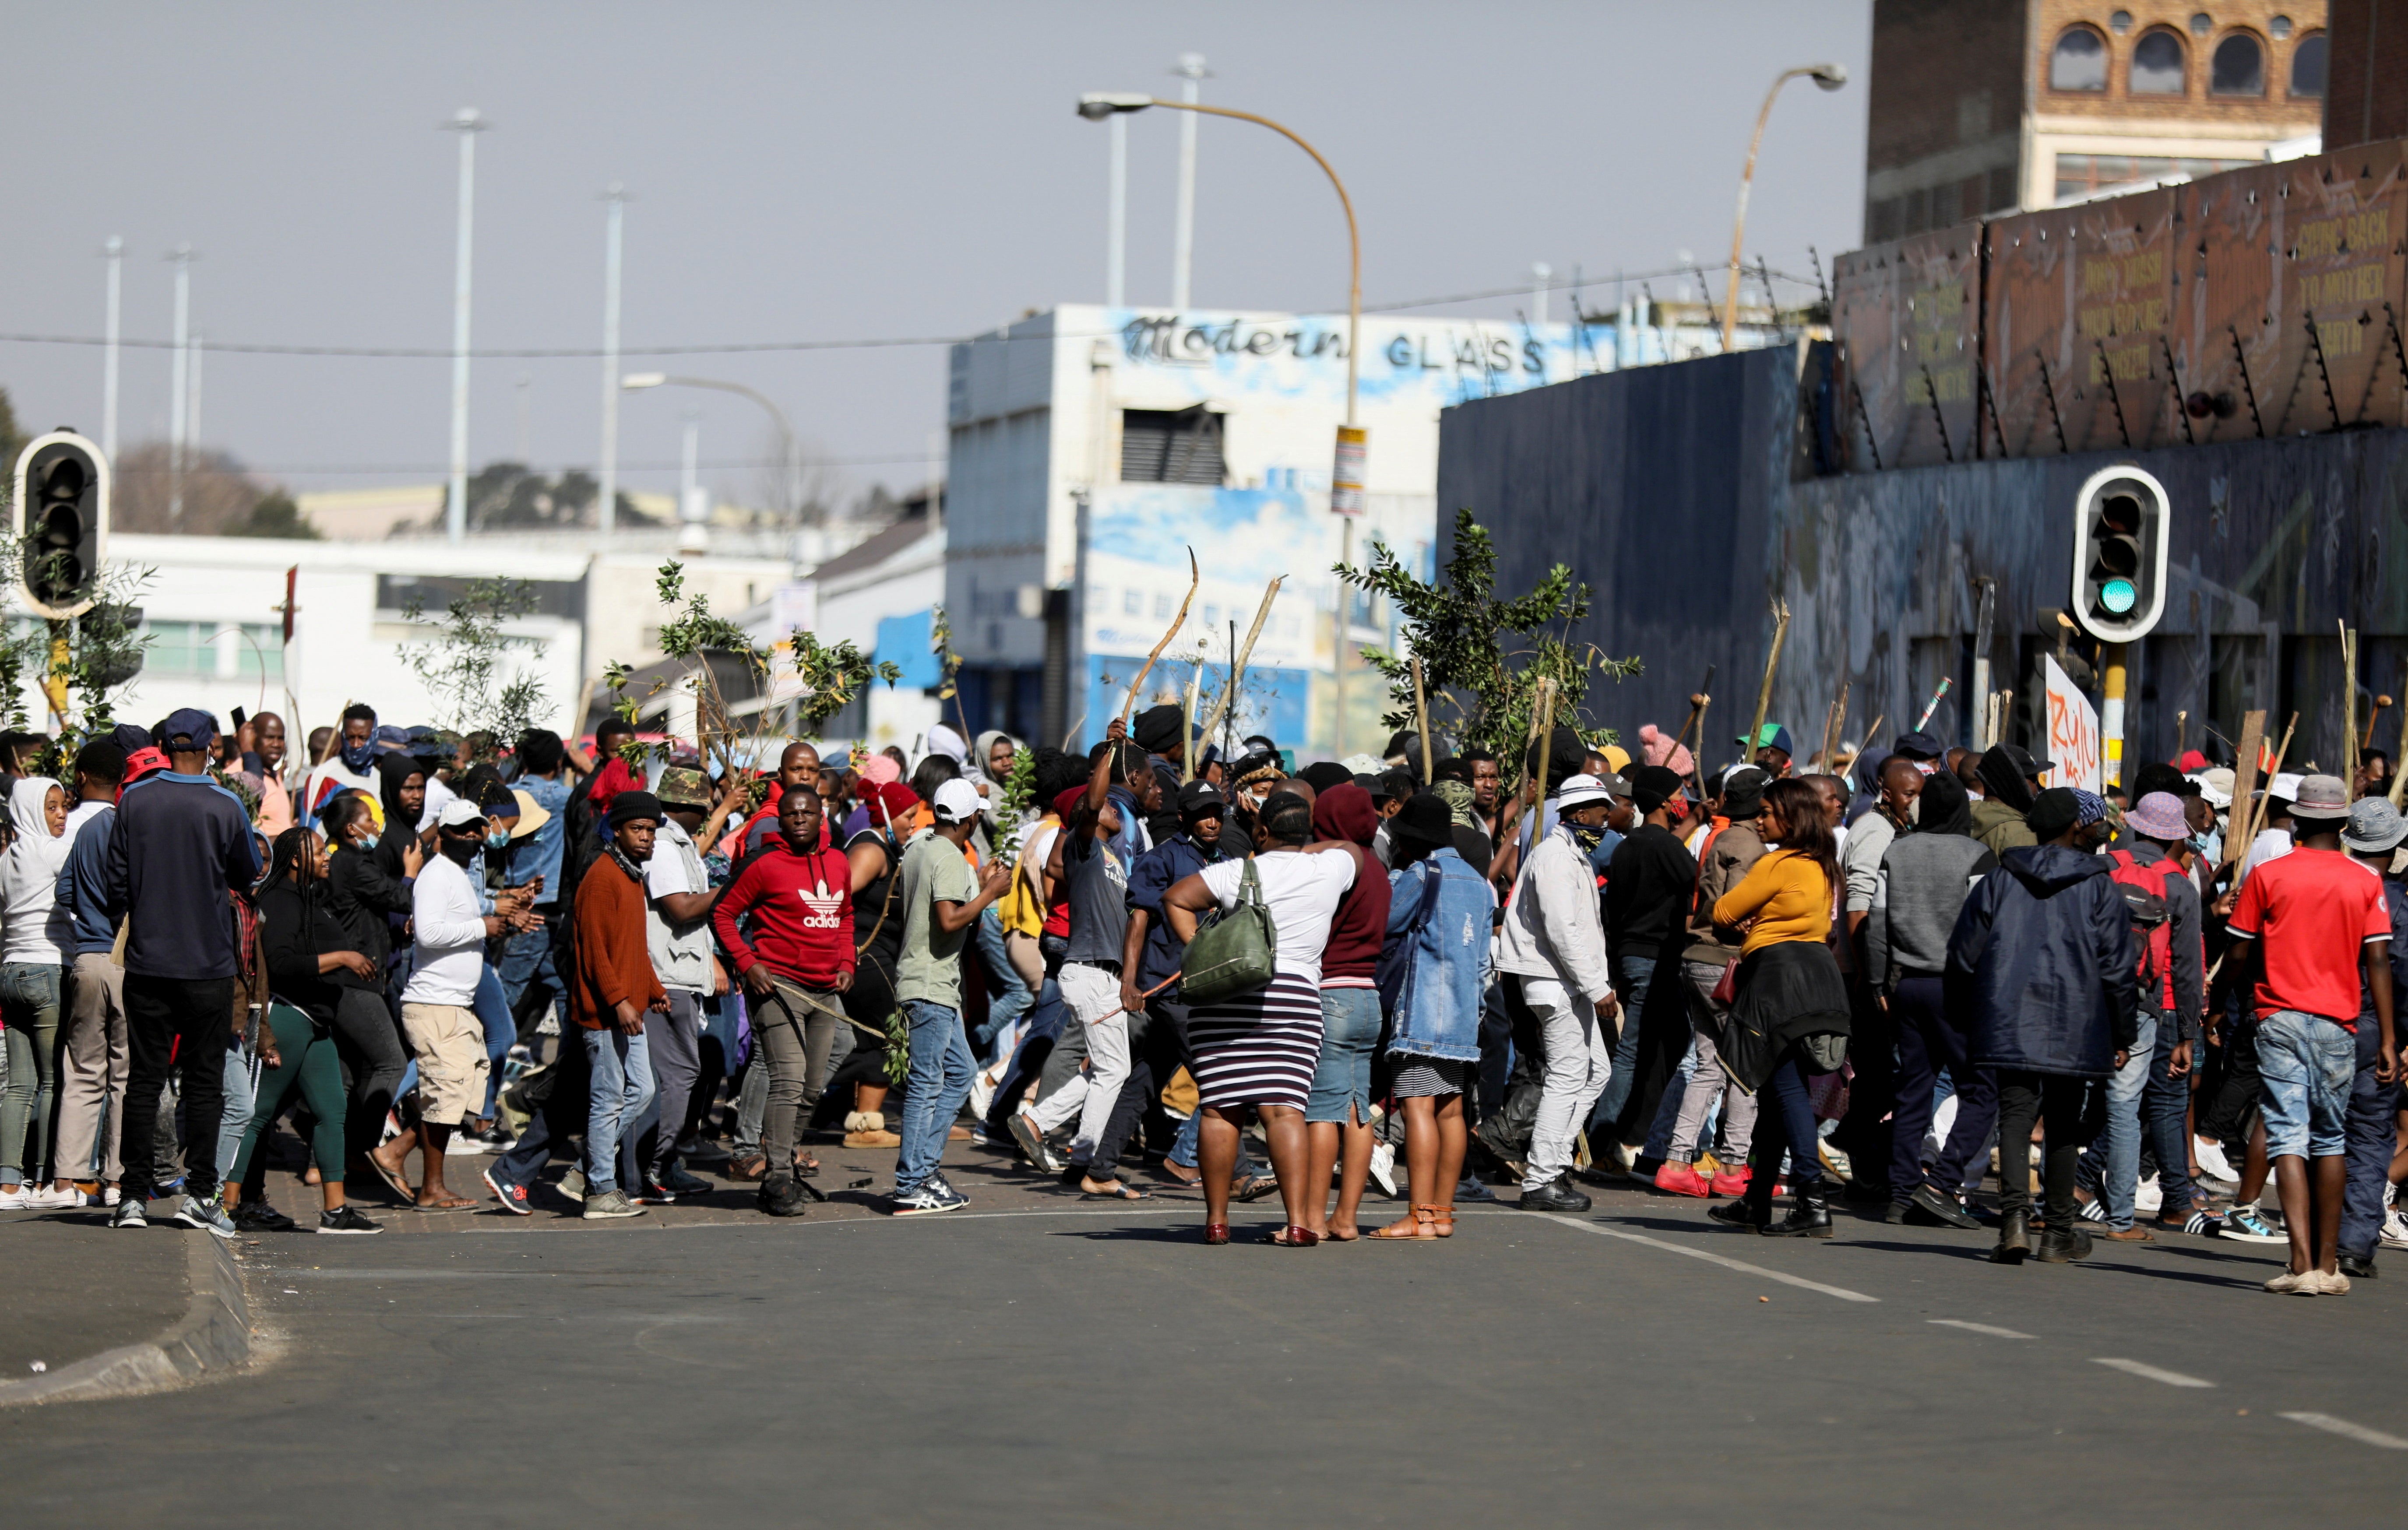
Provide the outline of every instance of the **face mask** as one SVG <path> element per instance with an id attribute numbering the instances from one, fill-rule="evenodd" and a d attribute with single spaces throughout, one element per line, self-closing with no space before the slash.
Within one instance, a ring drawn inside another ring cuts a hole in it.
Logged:
<path id="1" fill-rule="evenodd" d="M 457 864 L 465 866 L 477 856 L 481 846 L 478 840 L 460 840 L 445 837 L 440 842 L 441 854 Z"/>
<path id="2" fill-rule="evenodd" d="M 510 831 L 505 828 L 496 828 L 489 830 L 484 842 L 488 849 L 495 851 L 506 849 L 510 840 Z"/>
<path id="3" fill-rule="evenodd" d="M 364 851 L 373 850 L 378 845 L 380 837 L 374 833 L 363 837 L 356 841 L 357 847 Z"/>
<path id="4" fill-rule="evenodd" d="M 346 744 L 341 751 L 341 758 L 347 767 L 356 772 L 366 772 L 373 756 L 373 742 L 363 742 L 357 745 Z"/>

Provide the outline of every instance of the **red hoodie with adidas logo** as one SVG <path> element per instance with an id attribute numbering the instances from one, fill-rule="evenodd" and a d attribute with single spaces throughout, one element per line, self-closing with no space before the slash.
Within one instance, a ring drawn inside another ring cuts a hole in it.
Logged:
<path id="1" fill-rule="evenodd" d="M 833 989 L 838 973 L 852 973 L 855 966 L 849 861 L 841 851 L 830 848 L 796 856 L 781 838 L 770 841 L 766 852 L 750 860 L 715 906 L 711 920 L 718 939 L 734 959 L 739 974 L 765 961 L 774 975 L 817 989 Z M 750 915 L 752 937 L 748 941 L 738 926 Z"/>

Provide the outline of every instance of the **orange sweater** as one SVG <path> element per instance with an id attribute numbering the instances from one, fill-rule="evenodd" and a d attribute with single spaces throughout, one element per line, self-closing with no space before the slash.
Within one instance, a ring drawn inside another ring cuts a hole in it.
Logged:
<path id="1" fill-rule="evenodd" d="M 570 1017 L 582 1028 L 598 1030 L 616 1025 L 616 1005 L 624 1000 L 640 1011 L 666 996 L 652 967 L 648 947 L 644 892 L 607 854 L 580 880 L 573 902 L 574 973 L 569 984 Z"/>
<path id="2" fill-rule="evenodd" d="M 1831 930 L 1831 888 L 1820 867 L 1804 854 L 1775 849 L 1759 858 L 1738 886 L 1726 892 L 1714 904 L 1712 917 L 1716 925 L 1735 926 L 1753 917 L 1756 921 L 1744 935 L 1742 956 L 1784 941 L 1826 942 Z"/>

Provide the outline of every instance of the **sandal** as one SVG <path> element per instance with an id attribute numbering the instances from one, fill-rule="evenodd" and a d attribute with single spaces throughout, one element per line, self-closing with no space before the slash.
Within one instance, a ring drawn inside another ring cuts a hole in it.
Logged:
<path id="1" fill-rule="evenodd" d="M 1289 1224 L 1281 1230 L 1264 1234 L 1259 1241 L 1269 1245 L 1292 1248 L 1306 1248 L 1314 1246 L 1321 1241 L 1320 1236 L 1308 1229 L 1297 1224 Z"/>
<path id="2" fill-rule="evenodd" d="M 1093 1191 L 1082 1190 L 1079 1198 L 1082 1201 L 1139 1201 L 1151 1200 L 1153 1196 L 1125 1183 L 1116 1182 L 1111 1189 Z"/>
<path id="3" fill-rule="evenodd" d="M 724 1172 L 728 1178 L 742 1182 L 756 1181 L 766 1177 L 767 1163 L 766 1156 L 758 1153 L 748 1153 L 734 1158 Z"/>
<path id="4" fill-rule="evenodd" d="M 1275 1176 L 1271 1175 L 1249 1176 L 1232 1186 L 1232 1199 L 1241 1203 L 1251 1203 L 1277 1192 L 1279 1186 Z"/>
<path id="5" fill-rule="evenodd" d="M 420 1213 L 438 1213 L 475 1208 L 478 1205 L 477 1201 L 455 1195 L 448 1195 L 443 1201 L 422 1204 L 414 1202 L 410 1209 Z"/>
<path id="6" fill-rule="evenodd" d="M 1435 1231 L 1435 1207 L 1414 1204 L 1411 1208 L 1410 1225 L 1402 1220 L 1363 1234 L 1365 1240 L 1396 1241 L 1434 1241 L 1439 1234 Z"/>
<path id="7" fill-rule="evenodd" d="M 1451 1205 L 1427 1207 L 1433 1217 L 1436 1237 L 1442 1239 L 1454 1236 L 1455 1213 Z"/>
<path id="8" fill-rule="evenodd" d="M 1205 1244 L 1211 1246 L 1227 1245 L 1230 1241 L 1230 1224 L 1224 1222 L 1219 1223 L 1208 1222 L 1205 1226 Z"/>

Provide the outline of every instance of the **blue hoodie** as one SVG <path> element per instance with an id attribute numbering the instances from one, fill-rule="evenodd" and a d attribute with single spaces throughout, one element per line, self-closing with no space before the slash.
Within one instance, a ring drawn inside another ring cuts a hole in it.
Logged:
<path id="1" fill-rule="evenodd" d="M 236 940 L 228 888 L 249 889 L 261 873 L 248 816 L 238 799 L 206 775 L 170 772 L 151 775 L 123 790 L 107 849 L 104 877 L 106 913 L 127 917 L 128 937 L 125 969 L 130 974 L 199 981 L 231 977 L 237 972 Z"/>
<path id="2" fill-rule="evenodd" d="M 2104 858 L 2046 844 L 2011 848 L 1965 900 L 1951 938 L 1944 984 L 1975 1026 L 1969 1060 L 1978 1066 L 2100 1079 L 2114 1073 L 2113 1052 L 2131 1046 L 2138 1036 L 2138 953 L 2123 895 Z"/>
<path id="3" fill-rule="evenodd" d="M 56 883 L 53 909 L 65 911 L 67 927 L 62 944 L 70 961 L 75 956 L 110 952 L 114 944 L 114 924 L 106 902 L 106 863 L 117 814 L 113 804 L 90 817 L 79 830 L 76 839 Z"/>

